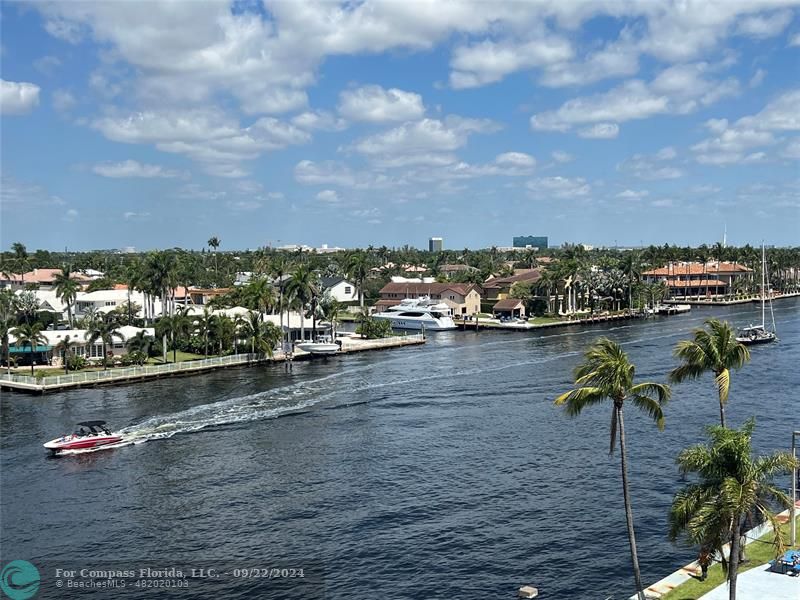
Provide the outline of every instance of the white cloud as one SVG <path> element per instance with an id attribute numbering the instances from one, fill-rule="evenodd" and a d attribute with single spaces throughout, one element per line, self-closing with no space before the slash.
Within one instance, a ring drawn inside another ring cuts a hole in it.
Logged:
<path id="1" fill-rule="evenodd" d="M 797 33 L 792 36 L 791 37 L 789 41 L 788 46 L 793 47 L 800 46 L 800 33 Z"/>
<path id="2" fill-rule="evenodd" d="M 619 40 L 608 44 L 604 47 L 587 55 L 583 61 L 577 61 L 553 64 L 547 67 L 539 82 L 543 85 L 550 87 L 581 86 L 609 78 L 631 76 L 637 73 L 639 67 L 638 56 L 640 51 L 624 30 Z"/>
<path id="3" fill-rule="evenodd" d="M 781 154 L 783 157 L 788 158 L 794 160 L 800 160 L 800 138 L 792 138 L 786 145 L 784 149 Z"/>
<path id="4" fill-rule="evenodd" d="M 111 178 L 173 178 L 182 176 L 177 171 L 169 170 L 157 165 L 139 163 L 138 161 L 132 160 L 128 160 L 116 163 L 104 163 L 93 166 L 92 170 L 95 174 Z"/>
<path id="5" fill-rule="evenodd" d="M 775 144 L 777 140 L 775 136 L 775 132 L 800 131 L 800 112 L 797 108 L 800 104 L 800 89 L 785 92 L 766 105 L 763 110 L 754 115 L 744 117 L 731 124 L 725 119 L 712 119 L 706 122 L 706 126 L 716 137 L 708 138 L 692 146 L 697 161 L 702 164 L 723 165 L 762 162 L 767 158 L 763 151 L 752 152 L 754 149 Z"/>
<path id="6" fill-rule="evenodd" d="M 52 104 L 54 109 L 58 112 L 68 112 L 78 103 L 72 93 L 66 90 L 58 89 L 52 92 Z"/>
<path id="7" fill-rule="evenodd" d="M 326 111 L 308 111 L 295 116 L 291 120 L 292 124 L 301 129 L 308 131 L 318 130 L 325 131 L 340 131 L 345 129 L 348 124 L 344 119 L 338 118 Z"/>
<path id="8" fill-rule="evenodd" d="M 617 170 L 621 172 L 628 173 L 639 179 L 646 180 L 662 180 L 677 179 L 684 176 L 684 172 L 679 168 L 665 163 L 675 158 L 677 154 L 673 147 L 664 147 L 653 156 L 647 156 L 640 154 L 635 154 L 617 165 Z"/>
<path id="9" fill-rule="evenodd" d="M 633 200 L 639 200 L 649 195 L 649 191 L 645 190 L 635 190 L 627 189 L 617 194 L 616 193 L 616 197 L 624 199 Z"/>
<path id="10" fill-rule="evenodd" d="M 33 66 L 41 73 L 48 76 L 52 75 L 58 67 L 62 64 L 60 59 L 57 56 L 47 55 L 37 59 L 33 62 Z"/>
<path id="11" fill-rule="evenodd" d="M 123 213 L 123 217 L 125 221 L 141 221 L 148 220 L 151 216 L 151 212 L 140 212 L 128 211 Z"/>
<path id="12" fill-rule="evenodd" d="M 694 63 L 669 67 L 663 70 L 649 83 L 639 80 L 629 80 L 606 92 L 569 100 L 556 110 L 547 111 L 531 116 L 530 123 L 534 130 L 566 132 L 576 125 L 595 123 L 615 124 L 632 120 L 644 119 L 661 114 L 685 114 L 711 104 L 726 96 L 734 95 L 739 89 L 738 81 L 731 79 L 720 81 L 706 77 L 714 71 L 708 63 Z M 584 130 L 584 135 L 592 131 Z"/>
<path id="13" fill-rule="evenodd" d="M 669 146 L 663 148 L 656 153 L 655 158 L 658 160 L 671 160 L 677 157 L 677 152 L 674 147 Z"/>
<path id="14" fill-rule="evenodd" d="M 73 222 L 77 220 L 79 216 L 79 212 L 75 209 L 69 209 L 63 214 L 62 220 L 66 222 Z"/>
<path id="15" fill-rule="evenodd" d="M 378 164 L 389 166 L 403 166 L 411 164 L 429 164 L 433 162 L 444 164 L 452 163 L 457 159 L 450 153 L 464 146 L 472 133 L 487 133 L 498 131 L 498 123 L 485 119 L 470 119 L 451 115 L 442 120 L 428 118 L 414 122 L 409 122 L 387 131 L 358 140 L 353 144 L 353 149 Z"/>
<path id="16" fill-rule="evenodd" d="M 500 165 L 517 166 L 515 167 L 531 168 L 535 167 L 536 161 L 534 157 L 528 154 L 519 152 L 507 152 L 497 156 L 494 161 Z"/>
<path id="17" fill-rule="evenodd" d="M 566 163 L 571 162 L 574 158 L 572 155 L 564 151 L 556 150 L 551 153 L 552 158 L 558 163 Z"/>
<path id="18" fill-rule="evenodd" d="M 223 190 L 212 190 L 195 183 L 191 183 L 183 186 L 176 191 L 175 196 L 179 198 L 193 200 L 215 200 L 223 198 L 227 196 L 227 192 Z"/>
<path id="19" fill-rule="evenodd" d="M 620 129 L 616 123 L 598 123 L 596 124 L 582 129 L 577 132 L 579 137 L 590 139 L 613 139 L 617 137 Z"/>
<path id="20" fill-rule="evenodd" d="M 24 82 L 16 82 L 0 79 L 0 114 L 7 115 L 20 115 L 28 113 L 39 104 L 40 87 L 32 83 Z"/>
<path id="21" fill-rule="evenodd" d="M 254 211 L 258 209 L 262 206 L 261 202 L 254 200 L 232 200 L 225 203 L 226 207 L 232 211 L 237 212 L 250 212 Z"/>
<path id="22" fill-rule="evenodd" d="M 572 179 L 559 176 L 556 177 L 540 178 L 526 182 L 526 187 L 534 197 L 545 198 L 574 199 L 584 197 L 589 195 L 591 191 L 591 186 L 582 178 L 576 178 Z"/>
<path id="23" fill-rule="evenodd" d="M 310 141 L 310 134 L 289 123 L 270 117 L 262 117 L 248 127 L 241 128 L 238 121 L 215 109 L 191 109 L 185 110 L 146 111 L 120 117 L 110 116 L 94 120 L 91 126 L 113 141 L 136 144 L 153 144 L 161 151 L 182 154 L 202 163 L 208 173 L 223 177 L 242 177 L 248 174 L 241 166 L 241 162 L 257 158 L 262 152 L 280 149 L 292 145 L 300 145 Z"/>
<path id="24" fill-rule="evenodd" d="M 754 74 L 750 80 L 748 84 L 750 88 L 755 88 L 760 86 L 767 74 L 766 70 L 759 68 Z"/>
<path id="25" fill-rule="evenodd" d="M 460 46 L 455 49 L 451 61 L 450 86 L 456 89 L 476 87 L 499 81 L 509 74 L 521 70 L 566 62 L 574 54 L 568 39 L 540 32 L 535 39 L 523 42 L 515 42 L 508 40 L 498 42 L 487 40 L 468 46 Z"/>
<path id="26" fill-rule="evenodd" d="M 334 190 L 327 189 L 321 191 L 316 194 L 316 198 L 321 201 L 326 202 L 334 203 L 340 200 L 338 193 Z"/>
<path id="27" fill-rule="evenodd" d="M 405 181 L 401 178 L 394 177 L 381 173 L 374 173 L 363 171 L 354 171 L 341 162 L 329 161 L 316 162 L 308 160 L 302 160 L 295 166 L 294 173 L 295 180 L 299 183 L 305 185 L 332 185 L 356 189 L 366 189 L 371 190 L 393 188 L 405 185 Z"/>
<path id="28" fill-rule="evenodd" d="M 793 16 L 792 11 L 788 9 L 774 12 L 768 15 L 751 15 L 743 18 L 738 22 L 737 33 L 750 37 L 761 38 L 768 38 L 773 37 L 781 33 L 792 20 Z"/>
<path id="29" fill-rule="evenodd" d="M 424 115 L 425 111 L 421 95 L 394 88 L 386 90 L 377 85 L 368 85 L 352 90 L 345 90 L 340 94 L 339 113 L 344 117 L 352 121 L 386 122 L 391 121 L 405 121 L 419 119 Z"/>

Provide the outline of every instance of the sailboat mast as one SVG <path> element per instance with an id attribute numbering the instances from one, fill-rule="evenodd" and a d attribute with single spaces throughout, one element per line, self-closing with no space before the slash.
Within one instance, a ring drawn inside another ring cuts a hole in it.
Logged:
<path id="1" fill-rule="evenodd" d="M 762 241 L 762 259 L 761 280 L 762 278 L 761 287 L 761 302 L 762 324 L 762 329 L 765 328 L 765 272 L 766 266 L 765 251 L 765 247 Z"/>

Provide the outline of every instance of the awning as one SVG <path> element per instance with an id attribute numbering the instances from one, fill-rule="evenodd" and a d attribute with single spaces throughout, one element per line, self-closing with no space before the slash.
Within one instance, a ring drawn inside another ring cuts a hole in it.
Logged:
<path id="1" fill-rule="evenodd" d="M 31 353 L 31 347 L 26 345 L 25 347 L 9 346 L 9 353 Z M 36 353 L 47 352 L 52 350 L 53 346 L 36 346 L 33 352 Z"/>

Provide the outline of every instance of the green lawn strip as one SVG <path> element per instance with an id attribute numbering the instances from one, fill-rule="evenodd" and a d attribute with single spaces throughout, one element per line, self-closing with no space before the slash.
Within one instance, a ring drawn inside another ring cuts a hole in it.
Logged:
<path id="1" fill-rule="evenodd" d="M 689 580 L 663 596 L 661 600 L 696 600 L 721 584 L 725 583 L 725 577 L 720 564 L 716 563 L 708 570 L 708 577 L 704 583 L 694 578 Z M 771 532 L 746 546 L 747 563 L 740 565 L 739 574 L 753 568 L 769 562 L 775 558 L 775 547 L 770 542 L 775 533 Z M 788 521 L 781 527 L 788 545 L 790 531 L 790 524 Z M 800 548 L 799 544 L 791 548 Z M 798 524 L 800 524 L 800 518 L 798 518 Z"/>
<path id="2" fill-rule="evenodd" d="M 217 355 L 211 355 L 207 356 L 181 351 L 177 351 L 177 362 L 192 361 L 207 358 L 212 358 Z M 147 364 L 164 364 L 161 357 L 152 357 L 148 359 Z M 167 354 L 167 363 L 173 363 L 173 352 L 169 351 Z"/>

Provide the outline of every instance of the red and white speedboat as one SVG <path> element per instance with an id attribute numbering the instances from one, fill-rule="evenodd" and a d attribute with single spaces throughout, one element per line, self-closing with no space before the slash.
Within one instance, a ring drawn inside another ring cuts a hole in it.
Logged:
<path id="1" fill-rule="evenodd" d="M 80 422 L 76 425 L 80 428 L 71 434 L 66 434 L 60 437 L 45 443 L 44 447 L 50 450 L 55 454 L 67 450 L 84 450 L 117 443 L 122 441 L 122 437 L 111 432 L 106 426 L 106 422 L 97 420 L 93 421 Z"/>

